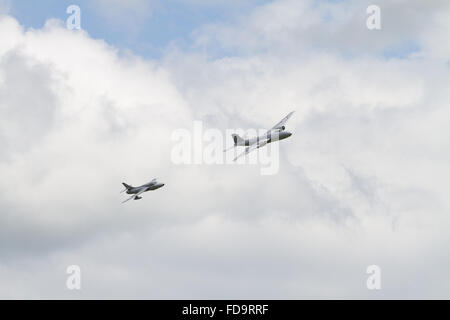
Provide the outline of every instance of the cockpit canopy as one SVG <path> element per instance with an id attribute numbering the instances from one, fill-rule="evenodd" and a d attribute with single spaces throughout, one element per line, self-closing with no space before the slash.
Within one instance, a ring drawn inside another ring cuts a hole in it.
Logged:
<path id="1" fill-rule="evenodd" d="M 274 128 L 274 130 L 280 132 L 285 130 L 285 126 L 280 126 L 282 127 L 278 127 Z"/>

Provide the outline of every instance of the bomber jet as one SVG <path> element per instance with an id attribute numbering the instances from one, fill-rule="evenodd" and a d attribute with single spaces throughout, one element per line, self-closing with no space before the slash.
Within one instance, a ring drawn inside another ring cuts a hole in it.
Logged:
<path id="1" fill-rule="evenodd" d="M 292 115 L 295 111 L 292 111 L 278 123 L 264 134 L 260 136 L 248 139 L 243 139 L 237 134 L 232 134 L 234 144 L 231 148 L 223 150 L 224 152 L 229 150 L 238 146 L 246 146 L 245 151 L 241 154 L 237 156 L 234 160 L 235 161 L 242 156 L 245 155 L 254 150 L 264 146 L 269 143 L 285 139 L 291 136 L 293 134 L 285 130 L 285 125 L 288 120 Z"/>
<path id="2" fill-rule="evenodd" d="M 131 197 L 122 202 L 123 203 L 128 201 L 132 199 L 135 200 L 143 199 L 139 195 L 145 192 L 158 189 L 164 186 L 166 184 L 157 182 L 156 178 L 151 181 L 143 185 L 138 187 L 134 187 L 125 183 L 121 183 L 123 184 L 125 188 L 121 193 L 125 192 L 128 194 L 133 194 Z"/>

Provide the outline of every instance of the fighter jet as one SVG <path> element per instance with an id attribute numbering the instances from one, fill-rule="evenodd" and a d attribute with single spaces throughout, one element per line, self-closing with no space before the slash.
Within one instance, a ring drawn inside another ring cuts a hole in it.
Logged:
<path id="1" fill-rule="evenodd" d="M 270 129 L 263 135 L 254 138 L 248 139 L 244 139 L 236 134 L 232 134 L 234 144 L 231 148 L 223 150 L 224 152 L 229 150 L 238 146 L 246 146 L 245 151 L 241 154 L 237 156 L 234 160 L 235 161 L 242 156 L 245 155 L 254 150 L 264 146 L 269 143 L 285 139 L 291 136 L 293 134 L 285 130 L 285 125 L 288 120 L 292 115 L 295 111 L 292 111 L 278 123 Z"/>
<path id="2" fill-rule="evenodd" d="M 164 186 L 166 184 L 157 182 L 156 178 L 151 181 L 150 182 L 138 187 L 134 187 L 125 183 L 121 183 L 123 184 L 125 188 L 121 193 L 125 192 L 125 190 L 127 194 L 132 194 L 134 195 L 124 201 L 122 203 L 126 202 L 132 199 L 135 200 L 143 199 L 139 195 L 146 191 L 155 190 L 160 188 Z"/>

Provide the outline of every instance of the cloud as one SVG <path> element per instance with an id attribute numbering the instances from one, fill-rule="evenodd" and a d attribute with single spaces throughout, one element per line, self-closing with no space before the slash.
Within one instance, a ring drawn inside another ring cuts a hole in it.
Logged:
<path id="1" fill-rule="evenodd" d="M 279 0 L 256 8 L 251 14 L 240 17 L 229 23 L 210 24 L 196 31 L 194 39 L 197 47 L 206 48 L 213 52 L 224 50 L 252 56 L 257 53 L 273 52 L 281 56 L 295 58 L 306 53 L 335 53 L 348 57 L 364 55 L 397 54 L 408 56 L 415 54 L 420 50 L 422 54 L 433 55 L 447 48 L 439 37 L 448 29 L 447 19 L 450 8 L 447 1 L 428 3 L 421 1 L 377 1 L 381 11 L 381 30 L 371 31 L 366 26 L 366 20 L 369 16 L 366 12 L 367 6 L 374 4 L 370 1 L 309 1 Z M 444 56 L 442 51 L 440 57 Z"/>
<path id="2" fill-rule="evenodd" d="M 151 60 L 130 54 L 119 55 L 115 48 L 100 40 L 93 40 L 86 32 L 65 30 L 62 23 L 51 19 L 43 29 L 24 31 L 12 17 L 0 17 L 0 83 L 0 147 L 0 284 L 0 296 L 6 298 L 421 298 L 446 298 L 450 284 L 444 279 L 450 262 L 445 252 L 448 236 L 448 166 L 450 154 L 448 132 L 448 68 L 435 41 L 426 44 L 422 39 L 432 39 L 425 32 L 412 39 L 421 44 L 417 54 L 391 58 L 380 53 L 385 46 L 400 43 L 402 30 L 376 45 L 378 54 L 367 54 L 365 41 L 352 43 L 353 56 L 344 55 L 339 40 L 347 29 L 365 33 L 352 24 L 355 7 L 325 2 L 314 8 L 299 2 L 279 1 L 256 8 L 246 20 L 215 26 L 215 35 L 208 26 L 192 35 L 199 44 L 207 38 L 207 50 L 170 51 L 160 60 Z M 206 128 L 269 127 L 294 108 L 296 112 L 288 124 L 294 135 L 281 144 L 280 172 L 273 176 L 260 176 L 258 166 L 176 165 L 170 161 L 172 131 L 179 128 L 191 128 L 193 120 L 203 120 Z M 120 182 L 139 184 L 158 176 L 167 186 L 126 205 L 121 205 Z M 367 265 L 378 264 L 383 271 L 382 290 L 376 293 L 365 289 Z M 79 264 L 82 271 L 82 291 L 76 292 L 65 289 L 67 265 Z M 323 47 L 329 35 L 318 40 L 307 32 L 337 25 L 336 40 Z M 216 45 L 236 48 L 236 54 L 214 56 Z M 427 12 L 433 18 L 439 7 L 431 6 Z M 323 27 L 323 17 L 331 14 L 328 27 Z M 255 41 L 249 38 L 255 30 Z"/>
<path id="3" fill-rule="evenodd" d="M 41 140 L 44 135 L 52 128 L 58 102 L 56 97 L 51 90 L 53 80 L 51 72 L 47 66 L 36 63 L 31 59 L 28 59 L 20 54 L 20 50 L 11 50 L 5 55 L 1 61 L 1 68 L 3 72 L 4 83 L 0 91 L 0 99 L 2 102 L 2 113 L 9 115 L 3 118 L 1 124 L 3 134 L 1 144 L 4 156 L 8 155 L 10 149 L 20 152 L 25 150 Z M 33 92 L 33 100 L 30 100 L 30 92 Z M 22 131 L 28 131 L 25 136 Z"/>

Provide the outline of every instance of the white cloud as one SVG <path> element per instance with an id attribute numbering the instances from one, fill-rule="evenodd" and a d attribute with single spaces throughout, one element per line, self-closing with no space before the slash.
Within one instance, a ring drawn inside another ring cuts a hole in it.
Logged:
<path id="1" fill-rule="evenodd" d="M 197 53 L 172 52 L 159 62 L 131 55 L 122 57 L 108 44 L 91 39 L 85 32 L 68 31 L 57 21 L 49 21 L 43 29 L 24 31 L 12 17 L 0 18 L 0 78 L 0 145 L 3 151 L 0 157 L 0 297 L 11 298 L 361 298 L 447 298 L 449 285 L 445 276 L 450 263 L 445 249 L 449 239 L 448 197 L 449 177 L 448 91 L 449 71 L 443 60 L 438 41 L 422 41 L 433 38 L 424 31 L 416 38 L 424 45 L 418 55 L 403 59 L 384 59 L 376 55 L 346 56 L 337 40 L 327 46 L 335 50 L 324 51 L 313 36 L 304 32 L 322 28 L 324 14 L 331 12 L 338 26 L 363 33 L 347 20 L 354 15 L 335 4 L 321 5 L 312 11 L 300 2 L 280 1 L 259 8 L 242 24 L 215 26 L 218 43 L 224 47 L 231 45 L 247 55 L 213 59 Z M 177 166 L 170 163 L 171 131 L 181 127 L 190 128 L 194 119 L 204 119 L 205 126 L 222 128 L 270 126 L 294 107 L 297 111 L 289 124 L 295 134 L 281 144 L 280 173 L 274 176 L 261 176 L 255 166 Z M 156 176 L 167 184 L 163 189 L 146 194 L 143 200 L 122 205 L 119 193 L 121 180 L 137 184 Z M 82 292 L 70 292 L 64 288 L 67 265 L 80 264 L 83 277 Z M 367 291 L 365 268 L 371 264 L 381 265 L 384 279 L 382 292 Z M 396 42 L 405 33 L 398 31 L 377 48 Z M 354 41 L 354 52 L 367 52 L 365 42 Z M 438 7 L 426 12 L 432 20 Z M 196 34 L 212 36 L 206 28 Z M 345 31 L 335 33 L 339 40 Z"/>
<path id="2" fill-rule="evenodd" d="M 381 10 L 381 30 L 368 30 L 366 26 L 367 13 L 366 8 L 374 3 L 370 1 L 316 1 L 278 0 L 257 8 L 249 15 L 242 16 L 235 21 L 228 23 L 213 24 L 197 30 L 195 36 L 196 46 L 214 51 L 229 50 L 248 55 L 268 52 L 294 59 L 307 53 L 335 53 L 350 57 L 365 55 L 378 55 L 384 52 L 398 51 L 407 56 L 417 53 L 416 50 L 421 50 L 422 55 L 435 56 L 439 51 L 447 50 L 447 45 L 443 38 L 448 32 L 449 27 L 447 22 L 450 9 L 449 3 L 445 0 L 432 2 L 397 0 L 399 1 L 376 1 Z M 439 57 L 446 57 L 443 51 Z"/>

